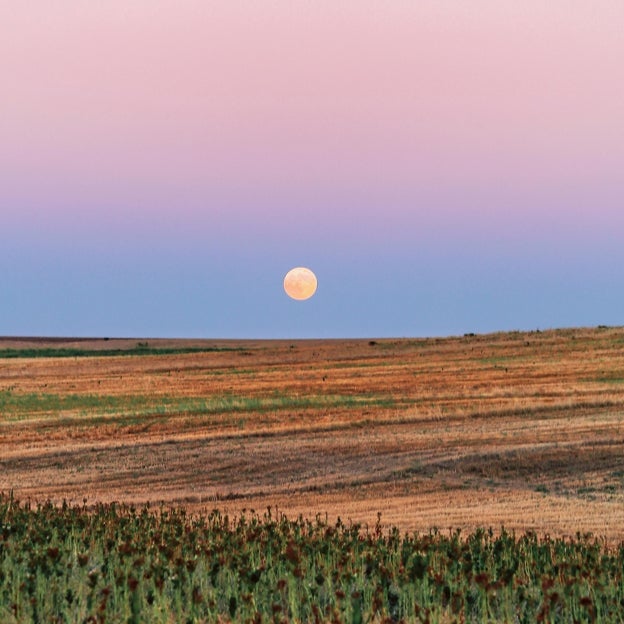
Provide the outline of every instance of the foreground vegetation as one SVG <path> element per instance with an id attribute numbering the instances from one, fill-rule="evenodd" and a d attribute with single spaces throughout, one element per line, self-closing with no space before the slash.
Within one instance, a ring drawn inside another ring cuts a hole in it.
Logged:
<path id="1" fill-rule="evenodd" d="M 226 621 L 257 622 L 537 622 L 624 622 L 624 543 L 609 549 L 604 542 L 580 534 L 574 539 L 539 538 L 530 532 L 519 537 L 504 531 L 497 535 L 481 529 L 465 537 L 458 532 L 402 535 L 398 529 L 383 532 L 380 526 L 366 527 L 322 520 L 291 520 L 270 510 L 261 517 L 253 512 L 234 519 L 215 511 L 207 515 L 189 515 L 182 509 L 140 509 L 112 504 L 90 510 L 85 507 L 21 504 L 10 496 L 0 495 L 0 622 L 203 622 Z"/>

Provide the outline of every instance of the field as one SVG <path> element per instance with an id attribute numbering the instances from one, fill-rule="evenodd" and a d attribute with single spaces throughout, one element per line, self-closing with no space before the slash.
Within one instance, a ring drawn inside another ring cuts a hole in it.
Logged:
<path id="1" fill-rule="evenodd" d="M 463 538 L 491 541 L 501 534 L 548 536 L 558 544 L 591 543 L 590 533 L 603 539 L 600 549 L 614 549 L 624 536 L 624 328 L 603 327 L 424 339 L 295 341 L 0 339 L 0 492 L 28 504 L 65 502 L 76 514 L 103 511 L 99 504 L 116 501 L 130 505 L 183 509 L 190 514 L 219 512 L 233 518 L 245 514 L 261 525 L 269 507 L 274 519 L 285 515 L 296 523 L 321 522 L 323 528 L 361 525 L 362 536 L 393 530 L 426 534 L 437 526 L 436 540 L 461 528 Z M 479 527 L 493 527 L 493 538 L 478 532 Z M 384 595 L 386 615 L 391 607 L 387 586 Z M 592 621 L 591 609 L 580 621 Z M 621 575 L 606 584 L 621 583 Z"/>
<path id="2" fill-rule="evenodd" d="M 12 491 L 22 500 L 84 503 L 115 501 L 137 504 L 162 501 L 195 510 L 217 508 L 230 513 L 271 506 L 290 515 L 327 513 L 329 517 L 374 525 L 379 511 L 384 524 L 406 530 L 490 526 L 562 536 L 589 531 L 617 542 L 624 538 L 624 328 L 598 328 L 431 339 L 359 341 L 166 341 L 160 340 L 0 341 L 0 491 Z"/>

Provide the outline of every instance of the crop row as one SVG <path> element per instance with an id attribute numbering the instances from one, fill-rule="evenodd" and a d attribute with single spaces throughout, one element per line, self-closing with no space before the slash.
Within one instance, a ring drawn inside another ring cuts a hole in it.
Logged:
<path id="1" fill-rule="evenodd" d="M 0 622 L 354 622 L 624 622 L 624 544 L 611 548 L 602 540 L 580 535 L 568 540 L 482 529 L 464 537 L 460 531 L 402 535 L 396 528 L 385 532 L 379 523 L 374 527 L 328 522 L 325 518 L 291 520 L 269 509 L 262 515 L 250 512 L 234 519 L 215 511 L 191 516 L 182 509 L 140 509 L 113 504 L 94 507 L 44 504 L 35 507 L 0 494 Z"/>

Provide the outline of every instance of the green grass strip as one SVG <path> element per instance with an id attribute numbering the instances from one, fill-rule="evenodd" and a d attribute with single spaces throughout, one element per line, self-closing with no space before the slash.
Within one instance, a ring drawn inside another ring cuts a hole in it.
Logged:
<path id="1" fill-rule="evenodd" d="M 375 395 L 317 395 L 299 396 L 277 395 L 265 397 L 254 397 L 230 395 L 203 397 L 137 396 L 96 395 L 32 393 L 21 394 L 10 391 L 0 391 L 0 413 L 6 418 L 24 418 L 30 416 L 79 414 L 87 417 L 101 415 L 126 415 L 131 416 L 181 414 L 208 414 L 275 411 L 288 409 L 353 408 L 373 406 L 382 407 L 394 407 L 398 404 L 392 397 Z"/>
<path id="2" fill-rule="evenodd" d="M 100 349 L 60 348 L 36 348 L 14 349 L 0 349 L 0 359 L 33 358 L 52 358 L 85 357 L 130 356 L 157 355 L 171 355 L 197 353 L 220 352 L 248 350 L 239 347 L 155 347 L 136 346 L 130 349 Z"/>

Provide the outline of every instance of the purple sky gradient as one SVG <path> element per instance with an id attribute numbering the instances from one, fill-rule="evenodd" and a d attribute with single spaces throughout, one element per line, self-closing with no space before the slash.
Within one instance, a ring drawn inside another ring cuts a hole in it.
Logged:
<path id="1" fill-rule="evenodd" d="M 0 3 L 0 334 L 256 337 L 401 336 L 624 323 L 624 81 L 620 78 L 624 47 L 624 3 L 617 1 L 426 0 L 415 2 L 141 0 L 98 3 L 82 0 L 41 2 Z M 282 275 L 298 264 L 311 266 L 320 280 L 317 294 L 308 302 L 291 302 L 282 291 Z"/>

